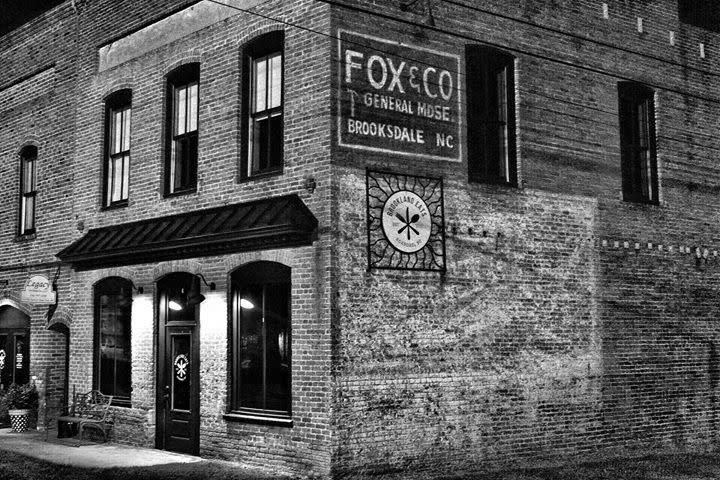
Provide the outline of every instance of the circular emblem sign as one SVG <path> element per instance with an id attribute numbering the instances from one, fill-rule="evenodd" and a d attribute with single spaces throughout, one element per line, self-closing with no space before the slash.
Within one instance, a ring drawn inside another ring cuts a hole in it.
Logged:
<path id="1" fill-rule="evenodd" d="M 176 378 L 180 381 L 184 381 L 187 377 L 187 368 L 189 363 L 186 354 L 179 354 L 175 359 L 174 363 L 176 375 Z"/>
<path id="2" fill-rule="evenodd" d="M 405 190 L 401 190 L 392 194 L 386 201 L 382 210 L 382 225 L 385 236 L 392 246 L 403 253 L 413 253 L 422 249 L 427 243 L 430 237 L 432 228 L 431 220 L 426 203 L 422 198 L 413 192 Z"/>

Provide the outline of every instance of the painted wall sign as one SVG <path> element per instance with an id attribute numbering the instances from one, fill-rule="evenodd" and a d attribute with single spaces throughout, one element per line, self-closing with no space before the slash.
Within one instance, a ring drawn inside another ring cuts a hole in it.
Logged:
<path id="1" fill-rule="evenodd" d="M 402 44 L 393 41 L 340 30 L 338 35 L 339 65 L 339 84 L 338 121 L 339 145 L 347 147 L 453 161 L 461 161 L 460 121 L 461 117 L 461 104 L 459 84 L 460 56 Z"/>
<path id="2" fill-rule="evenodd" d="M 21 301 L 34 304 L 52 304 L 56 303 L 56 292 L 52 290 L 52 284 L 45 276 L 39 275 L 33 275 L 26 282 L 24 288 L 21 292 Z"/>
<path id="3" fill-rule="evenodd" d="M 366 178 L 367 190 L 368 252 L 369 268 L 429 270 L 445 271 L 444 216 L 442 179 L 388 173 L 368 170 Z"/>

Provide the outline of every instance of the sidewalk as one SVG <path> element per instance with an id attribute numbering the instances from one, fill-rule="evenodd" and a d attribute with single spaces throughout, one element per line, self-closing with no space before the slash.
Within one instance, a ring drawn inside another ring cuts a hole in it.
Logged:
<path id="1" fill-rule="evenodd" d="M 84 444 L 79 447 L 72 446 L 72 439 L 62 443 L 46 442 L 44 432 L 13 433 L 8 429 L 0 429 L 0 449 L 30 456 L 53 463 L 89 468 L 142 467 L 173 463 L 185 463 L 208 462 L 198 457 L 174 453 L 161 450 L 133 447 L 111 443 L 97 444 Z M 56 431 L 51 431 L 49 440 L 53 440 L 52 436 L 56 435 Z"/>

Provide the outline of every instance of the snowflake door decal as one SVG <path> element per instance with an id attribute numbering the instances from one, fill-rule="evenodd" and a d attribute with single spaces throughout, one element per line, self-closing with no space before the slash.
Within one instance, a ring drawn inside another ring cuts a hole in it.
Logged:
<path id="1" fill-rule="evenodd" d="M 181 354 L 176 357 L 174 362 L 176 377 L 179 381 L 184 381 L 187 377 L 187 371 L 189 363 L 186 354 Z"/>
<path id="2" fill-rule="evenodd" d="M 444 221 L 442 180 L 438 179 L 373 171 L 368 170 L 366 179 L 367 185 L 368 258 L 369 268 L 426 270 L 445 271 Z"/>

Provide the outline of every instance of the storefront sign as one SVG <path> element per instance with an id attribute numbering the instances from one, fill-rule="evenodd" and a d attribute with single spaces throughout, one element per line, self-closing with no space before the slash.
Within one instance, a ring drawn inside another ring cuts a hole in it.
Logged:
<path id="1" fill-rule="evenodd" d="M 371 171 L 367 171 L 368 260 L 370 268 L 429 270 L 445 271 L 444 221 L 442 180 L 438 179 Z"/>
<path id="2" fill-rule="evenodd" d="M 339 56 L 339 110 L 338 119 L 339 145 L 347 147 L 453 161 L 461 161 L 460 121 L 461 111 L 459 82 L 460 56 L 418 47 L 413 47 L 389 40 L 344 31 L 340 31 L 338 40 Z"/>
<path id="3" fill-rule="evenodd" d="M 33 304 L 52 304 L 56 303 L 56 293 L 52 289 L 52 285 L 48 279 L 41 275 L 34 275 L 27 280 L 21 294 L 21 301 Z"/>

